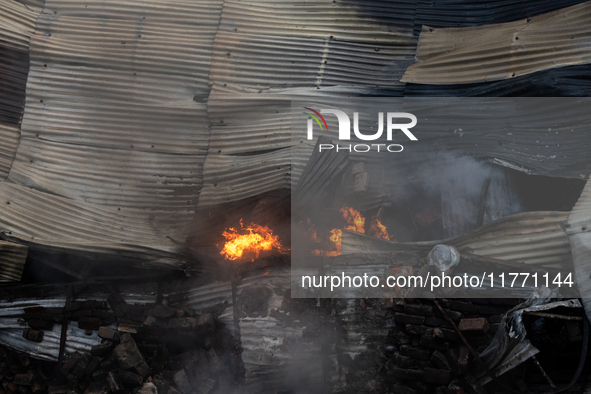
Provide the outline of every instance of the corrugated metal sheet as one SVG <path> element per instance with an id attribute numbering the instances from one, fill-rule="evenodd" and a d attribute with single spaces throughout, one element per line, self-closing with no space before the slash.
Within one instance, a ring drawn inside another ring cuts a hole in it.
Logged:
<path id="1" fill-rule="evenodd" d="M 0 282 L 20 281 L 23 271 L 28 252 L 28 247 L 4 241 L 0 241 Z"/>
<path id="2" fill-rule="evenodd" d="M 500 81 L 466 84 L 439 85 L 435 84 L 421 84 L 407 83 L 405 87 L 405 96 L 444 97 L 559 97 L 581 97 L 588 96 L 591 89 L 591 82 L 588 77 L 591 72 L 591 65 L 579 65 L 550 69 Z"/>
<path id="3" fill-rule="evenodd" d="M 416 39 L 412 33 L 414 17 L 414 5 L 397 7 L 384 1 L 367 3 L 367 10 L 357 2 L 293 1 L 279 3 L 260 1 L 245 3 L 238 1 L 225 1 L 220 28 L 215 40 L 211 76 L 211 82 L 232 83 L 257 86 L 299 86 L 314 87 L 324 85 L 401 85 L 399 81 L 402 72 L 414 54 Z"/>
<path id="4" fill-rule="evenodd" d="M 427 251 L 437 244 L 450 244 L 456 246 L 460 252 L 465 252 L 500 259 L 552 267 L 565 267 L 572 263 L 569 239 L 565 231 L 569 212 L 541 212 L 528 212 L 511 215 L 490 223 L 467 235 L 450 239 L 425 242 L 399 243 L 388 241 L 358 233 L 347 231 L 343 232 L 341 254 L 387 252 L 393 250 L 410 250 L 423 249 Z"/>
<path id="5" fill-rule="evenodd" d="M 432 27 L 460 27 L 477 26 L 487 24 L 508 22 L 532 17 L 583 2 L 584 0 L 522 0 L 518 1 L 510 0 L 491 0 L 484 2 L 469 0 L 418 0 L 415 23 L 415 31 L 418 35 L 423 24 Z"/>
<path id="6" fill-rule="evenodd" d="M 568 227 L 566 231 L 568 235 L 570 243 L 577 284 L 586 314 L 591 320 L 591 214 L 591 182 L 587 181 L 586 185 L 579 199 L 573 209 L 568 218 Z"/>
<path id="7" fill-rule="evenodd" d="M 209 122 L 205 104 L 197 102 L 209 95 L 209 71 L 213 42 L 222 6 L 222 0 L 200 2 L 176 1 L 172 2 L 150 1 L 139 4 L 104 1 L 86 4 L 74 1 L 50 1 L 39 18 L 31 43 L 31 70 L 27 86 L 28 92 L 22 127 L 22 137 L 9 180 L 14 184 L 0 186 L 3 201 L 13 201 L 12 205 L 2 204 L 0 227 L 20 240 L 53 247 L 65 247 L 81 251 L 121 254 L 136 251 L 149 261 L 184 267 L 183 255 L 176 243 L 185 240 L 203 181 L 202 170 L 208 146 Z"/>
<path id="8" fill-rule="evenodd" d="M 501 24 L 474 27 L 437 29 L 423 26 L 416 54 L 417 61 L 407 69 L 401 81 L 406 82 L 440 84 L 469 83 L 506 79 L 554 67 L 589 63 L 591 59 L 591 52 L 586 50 L 590 26 L 591 6 L 588 2 L 545 14 L 518 21 Z"/>
<path id="9" fill-rule="evenodd" d="M 18 125 L 21 116 L 25 98 L 25 87 L 29 65 L 29 38 L 33 33 L 36 19 L 41 9 L 33 5 L 27 6 L 13 0 L 0 0 L 0 123 Z"/>
<path id="10" fill-rule="evenodd" d="M 24 308 L 34 307 L 55 308 L 64 308 L 66 300 L 65 296 L 68 285 L 48 285 L 42 286 L 31 285 L 27 286 L 20 286 L 12 291 L 10 287 L 3 289 L 0 295 L 0 344 L 43 360 L 52 361 L 57 361 L 60 347 L 61 324 L 55 324 L 52 330 L 44 330 L 44 336 L 43 341 L 39 343 L 26 340 L 22 337 L 23 329 L 27 327 L 25 322 L 17 316 L 25 313 Z M 85 330 L 79 329 L 76 321 L 68 324 L 65 353 L 80 352 L 87 352 L 95 345 L 100 344 L 102 340 L 94 330 L 91 335 L 87 335 Z M 157 296 L 148 291 L 149 286 L 137 290 L 132 287 L 122 287 L 120 294 L 128 303 L 142 304 L 155 302 Z M 76 299 L 82 301 L 90 299 L 95 300 L 106 300 L 110 292 L 98 285 L 89 285 L 90 289 L 82 290 Z"/>
<path id="11" fill-rule="evenodd" d="M 108 207 L 82 202 L 78 202 L 32 189 L 24 186 L 3 182 L 0 186 L 0 221 L 4 230 L 12 232 L 9 237 L 33 244 L 76 250 L 83 253 L 105 253 L 119 257 L 133 256 L 137 259 L 145 259 L 151 263 L 179 268 L 184 266 L 183 250 L 166 236 L 175 239 L 174 234 L 183 231 L 183 226 L 190 217 L 188 213 L 176 215 L 166 211 L 153 211 Z"/>
<path id="12" fill-rule="evenodd" d="M 5 125 L 0 124 L 0 182 L 5 180 L 8 175 L 12 165 L 16 152 L 20 137 L 20 131 L 18 127 L 19 126 Z"/>
<path id="13" fill-rule="evenodd" d="M 35 22 L 40 11 L 42 11 L 38 8 L 32 8 L 13 0 L 2 0 L 0 3 L 0 46 L 7 47 L 24 51 L 28 51 L 29 45 L 29 37 L 33 34 L 35 27 Z"/>

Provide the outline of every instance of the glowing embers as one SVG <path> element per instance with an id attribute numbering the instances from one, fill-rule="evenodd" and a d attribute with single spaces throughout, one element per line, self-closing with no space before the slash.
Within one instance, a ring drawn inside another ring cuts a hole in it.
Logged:
<path id="1" fill-rule="evenodd" d="M 279 240 L 278 236 L 273 234 L 273 230 L 268 227 L 252 223 L 248 226 L 244 228 L 242 220 L 240 220 L 240 230 L 230 228 L 223 232 L 223 235 L 226 240 L 224 247 L 220 253 L 228 260 L 250 259 L 253 261 L 258 258 L 261 252 L 266 251 L 275 251 L 282 254 L 288 254 L 290 249 L 283 246 Z"/>

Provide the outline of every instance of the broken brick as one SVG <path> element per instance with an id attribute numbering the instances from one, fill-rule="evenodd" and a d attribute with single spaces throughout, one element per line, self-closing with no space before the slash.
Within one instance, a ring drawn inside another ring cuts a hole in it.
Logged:
<path id="1" fill-rule="evenodd" d="M 209 332 L 213 332 L 215 329 L 215 322 L 212 314 L 211 313 L 207 313 L 200 316 L 199 317 L 196 324 L 198 329 L 202 331 Z"/>
<path id="2" fill-rule="evenodd" d="M 108 327 L 102 326 L 98 328 L 98 336 L 104 339 L 110 340 L 111 341 L 118 342 L 120 338 L 120 333 L 117 331 Z"/>
<path id="3" fill-rule="evenodd" d="M 176 310 L 172 308 L 166 306 L 160 305 L 156 305 L 152 311 L 151 312 L 152 315 L 158 318 L 166 319 L 171 317 L 176 314 Z"/>
<path id="4" fill-rule="evenodd" d="M 121 336 L 120 344 L 115 347 L 113 353 L 121 365 L 124 369 L 134 368 L 143 378 L 149 374 L 150 370 L 147 364 L 130 334 L 126 333 Z"/>
<path id="5" fill-rule="evenodd" d="M 106 377 L 106 380 L 112 392 L 115 393 L 121 391 L 123 391 L 124 387 L 122 382 L 118 375 L 117 375 L 113 372 L 109 372 Z"/>
<path id="6" fill-rule="evenodd" d="M 488 321 L 484 318 L 471 318 L 467 319 L 465 318 L 460 321 L 460 323 L 458 327 L 460 331 L 472 331 L 472 332 L 476 331 L 484 333 L 488 331 L 489 326 Z"/>
<path id="7" fill-rule="evenodd" d="M 142 385 L 143 381 L 143 377 L 139 375 L 129 371 L 120 371 L 118 374 L 118 378 L 122 381 L 124 385 L 134 386 L 134 387 Z"/>
<path id="8" fill-rule="evenodd" d="M 42 331 L 35 330 L 31 329 L 25 329 L 23 332 L 23 338 L 36 342 L 40 342 L 43 340 L 44 336 L 44 332 Z"/>
<path id="9" fill-rule="evenodd" d="M 32 371 L 28 371 L 27 373 L 23 374 L 16 374 L 13 381 L 18 385 L 23 386 L 30 386 L 32 383 L 34 376 Z"/>

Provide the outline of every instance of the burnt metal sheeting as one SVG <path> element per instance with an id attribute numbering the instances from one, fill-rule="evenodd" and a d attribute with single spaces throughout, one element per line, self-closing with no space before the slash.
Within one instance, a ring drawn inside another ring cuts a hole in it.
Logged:
<path id="1" fill-rule="evenodd" d="M 133 256 L 137 259 L 143 259 L 152 264 L 163 267 L 184 268 L 184 251 L 169 238 L 180 239 L 173 234 L 183 233 L 184 220 L 190 220 L 187 214 L 172 214 L 168 211 L 154 211 L 108 207 L 84 202 L 78 202 L 23 186 L 2 181 L 0 185 L 0 214 L 2 226 L 6 232 L 10 231 L 9 238 L 36 245 L 36 247 L 63 248 L 82 253 L 96 253 L 120 257 Z"/>
<path id="2" fill-rule="evenodd" d="M 548 212 L 541 211 L 520 213 L 508 216 L 490 223 L 467 235 L 451 239 L 424 242 L 398 243 L 381 239 L 350 231 L 343 231 L 341 254 L 362 253 L 375 253 L 399 250 L 410 250 L 423 249 L 427 251 L 437 244 L 449 244 L 457 247 L 459 251 L 499 259 L 551 267 L 565 267 L 572 263 L 569 239 L 566 234 L 565 229 L 569 212 Z"/>
<path id="3" fill-rule="evenodd" d="M 402 2 L 372 1 L 365 5 L 357 2 L 334 2 L 326 0 L 283 2 L 279 4 L 267 1 L 243 2 L 230 0 L 225 2 L 219 31 L 215 39 L 210 81 L 222 83 L 232 83 L 262 87 L 282 87 L 296 86 L 309 87 L 343 85 L 403 86 L 399 81 L 404 70 L 414 55 L 416 40 L 412 33 L 415 5 Z"/>
<path id="4" fill-rule="evenodd" d="M 33 6 L 30 7 L 12 0 L 0 0 L 0 124 L 8 124 L 17 125 L 21 117 L 25 99 L 25 88 L 29 64 L 29 38 L 34 32 L 35 21 L 41 9 Z"/>
<path id="5" fill-rule="evenodd" d="M 18 126 L 0 124 L 0 181 L 4 181 L 8 175 L 12 165 L 20 138 L 20 132 Z"/>
<path id="6" fill-rule="evenodd" d="M 0 241 L 0 282 L 20 281 L 23 272 L 26 259 L 28 252 L 28 247 L 10 242 Z"/>
<path id="7" fill-rule="evenodd" d="M 587 50 L 587 38 L 590 31 L 591 3 L 587 2 L 542 15 L 517 21 L 500 24 L 461 28 L 431 28 L 423 25 L 416 53 L 417 61 L 407 69 L 401 81 L 406 82 L 436 84 L 449 84 L 482 82 L 507 79 L 541 70 L 570 65 L 585 64 L 591 62 L 591 51 Z"/>
<path id="8" fill-rule="evenodd" d="M 591 282 L 590 278 L 591 274 L 591 182 L 588 181 L 579 199 L 568 217 L 568 228 L 566 229 L 570 242 L 572 252 L 572 256 L 578 287 L 586 314 L 591 320 Z"/>
<path id="9" fill-rule="evenodd" d="M 277 151 L 248 156 L 220 155 L 212 154 L 208 156 L 204 169 L 204 175 L 208 181 L 204 186 L 199 199 L 199 207 L 205 207 L 243 199 L 278 189 L 290 189 L 291 149 L 282 149 Z"/>
<path id="10" fill-rule="evenodd" d="M 415 21 L 416 35 L 420 32 L 422 25 L 426 25 L 430 27 L 465 27 L 507 22 L 528 18 L 553 11 L 583 2 L 584 0 L 522 0 L 518 1 L 510 0 L 491 0 L 484 2 L 469 0 L 418 0 Z"/>
<path id="11" fill-rule="evenodd" d="M 581 97 L 588 96 L 591 91 L 591 65 L 577 65 L 550 69 L 500 81 L 465 84 L 439 85 L 435 84 L 421 84 L 407 83 L 405 87 L 405 96 L 444 97 L 544 97 Z"/>
<path id="12" fill-rule="evenodd" d="M 22 133 L 8 185 L 0 186 L 1 200 L 13 201 L 12 205 L 2 204 L 0 228 L 20 240 L 44 246 L 121 256 L 136 252 L 150 263 L 184 268 L 184 254 L 177 244 L 185 240 L 203 181 L 202 169 L 208 147 L 209 122 L 205 103 L 199 102 L 209 95 L 209 69 L 213 43 L 223 1 L 181 2 L 148 1 L 138 5 L 105 0 L 90 4 L 71 1 L 49 1 L 37 22 L 30 49 L 31 69 L 27 85 L 27 96 L 21 129 Z"/>

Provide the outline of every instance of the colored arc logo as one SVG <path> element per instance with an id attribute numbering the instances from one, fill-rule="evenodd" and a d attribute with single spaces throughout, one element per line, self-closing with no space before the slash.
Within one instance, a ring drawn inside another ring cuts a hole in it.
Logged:
<path id="1" fill-rule="evenodd" d="M 317 111 L 308 107 L 303 107 L 303 108 L 313 112 L 314 114 L 303 112 L 305 114 L 312 117 L 314 119 L 315 119 L 319 126 L 320 126 L 321 130 L 323 130 L 322 124 L 318 118 L 319 116 L 327 130 L 328 132 L 328 127 L 326 122 L 323 116 Z M 313 115 L 316 114 L 317 116 Z"/>

